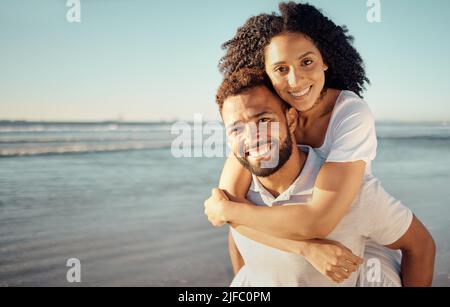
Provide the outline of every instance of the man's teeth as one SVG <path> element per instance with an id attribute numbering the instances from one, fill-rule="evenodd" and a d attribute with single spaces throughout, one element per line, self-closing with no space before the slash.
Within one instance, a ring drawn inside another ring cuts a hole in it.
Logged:
<path id="1" fill-rule="evenodd" d="M 262 145 L 258 147 L 253 148 L 249 150 L 249 156 L 254 157 L 262 156 L 268 153 L 271 149 L 271 144 L 269 143 Z"/>
<path id="2" fill-rule="evenodd" d="M 308 87 L 308 88 L 302 91 L 298 92 L 290 92 L 291 94 L 292 95 L 296 97 L 300 97 L 304 96 L 309 93 L 309 92 L 311 88 L 312 87 Z"/>

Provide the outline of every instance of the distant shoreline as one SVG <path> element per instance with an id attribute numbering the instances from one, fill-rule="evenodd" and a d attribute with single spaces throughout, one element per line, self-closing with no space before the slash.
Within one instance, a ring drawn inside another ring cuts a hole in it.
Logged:
<path id="1" fill-rule="evenodd" d="M 116 121 L 112 120 L 108 121 L 38 121 L 16 120 L 0 120 L 0 125 L 151 125 L 172 124 L 177 121 Z"/>
<path id="2" fill-rule="evenodd" d="M 55 121 L 13 120 L 0 120 L 0 126 L 5 125 L 168 125 L 173 124 L 177 122 L 182 122 L 193 123 L 193 120 L 177 120 L 145 121 L 119 121 L 115 120 L 95 121 Z M 445 120 L 427 121 L 389 120 L 378 120 L 375 124 L 390 125 L 405 125 L 409 124 L 426 125 L 439 125 L 446 126 L 450 125 L 450 120 L 446 121 Z M 210 122 L 219 121 L 219 120 L 204 119 L 203 122 Z"/>

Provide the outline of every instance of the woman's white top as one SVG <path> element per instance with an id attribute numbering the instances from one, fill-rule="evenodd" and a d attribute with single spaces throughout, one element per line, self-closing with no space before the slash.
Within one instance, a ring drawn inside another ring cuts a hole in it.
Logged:
<path id="1" fill-rule="evenodd" d="M 361 160 L 366 162 L 366 169 L 365 173 L 366 177 L 373 177 L 371 166 L 371 162 L 375 159 L 377 152 L 377 141 L 374 117 L 367 103 L 353 92 L 344 90 L 340 93 L 335 104 L 323 145 L 319 148 L 315 148 L 315 152 L 326 162 L 353 162 Z M 380 260 L 382 269 L 381 280 L 377 282 L 367 282 L 365 274 L 367 270 L 365 262 L 361 267 L 360 277 L 358 281 L 358 286 L 401 286 L 400 273 L 400 262 L 401 256 L 399 252 L 391 250 L 368 239 L 364 256 L 365 260 L 376 259 Z"/>
<path id="2" fill-rule="evenodd" d="M 323 145 L 319 148 L 314 148 L 319 156 L 327 162 L 353 162 L 362 160 L 366 162 L 366 175 L 371 175 L 371 161 L 375 159 L 377 148 L 377 141 L 374 117 L 367 103 L 354 93 L 350 91 L 342 91 L 336 101 L 328 127 Z"/>

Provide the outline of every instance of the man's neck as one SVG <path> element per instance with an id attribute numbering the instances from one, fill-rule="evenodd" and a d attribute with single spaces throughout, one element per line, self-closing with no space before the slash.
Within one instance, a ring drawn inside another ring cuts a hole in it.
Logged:
<path id="1" fill-rule="evenodd" d="M 291 186 L 300 174 L 306 161 L 307 155 L 298 148 L 298 146 L 294 145 L 292 153 L 288 161 L 284 164 L 282 168 L 275 173 L 268 177 L 257 177 L 260 183 L 275 197 L 277 197 Z"/>

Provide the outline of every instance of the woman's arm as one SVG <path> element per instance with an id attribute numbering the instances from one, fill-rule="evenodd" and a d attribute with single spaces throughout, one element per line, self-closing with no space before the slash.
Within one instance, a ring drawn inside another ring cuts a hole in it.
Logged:
<path id="1" fill-rule="evenodd" d="M 252 174 L 246 169 L 241 164 L 237 159 L 234 154 L 230 154 L 230 155 L 226 161 L 224 168 L 222 172 L 219 184 L 219 188 L 225 191 L 230 200 L 245 199 L 248 191 L 250 187 L 252 179 Z"/>
<path id="2" fill-rule="evenodd" d="M 365 174 L 365 161 L 346 163 L 324 163 L 317 177 L 312 199 L 309 204 L 297 206 L 276 206 L 272 207 L 262 206 L 257 206 L 240 202 L 235 202 L 219 197 L 213 193 L 212 197 L 205 202 L 205 208 L 208 216 L 213 225 L 220 226 L 227 222 L 246 226 L 273 236 L 294 240 L 303 240 L 327 237 L 334 229 L 345 215 L 360 189 Z M 241 194 L 250 185 L 251 177 L 248 171 L 235 158 L 232 154 L 228 160 L 224 170 L 225 175 L 222 175 L 221 185 L 231 196 Z M 236 174 L 232 176 L 226 174 Z M 235 184 L 232 180 L 239 183 Z"/>
<path id="3" fill-rule="evenodd" d="M 318 271 L 323 275 L 327 277 L 334 282 L 339 283 L 349 278 L 353 273 L 357 271 L 358 266 L 363 263 L 363 259 L 353 254 L 352 251 L 338 242 L 327 240 L 317 240 L 297 241 L 273 237 L 244 226 L 230 225 L 242 235 L 261 244 L 287 252 L 296 254 L 302 256 Z"/>
<path id="4" fill-rule="evenodd" d="M 353 273 L 357 271 L 358 266 L 363 263 L 363 259 L 353 254 L 351 250 L 338 242 L 327 240 L 310 240 L 298 241 L 274 237 L 250 228 L 246 226 L 231 224 L 229 225 L 242 235 L 261 244 L 290 253 L 296 254 L 302 256 L 319 272 L 334 282 L 339 283 L 349 278 Z M 229 248 L 233 269 L 235 274 L 243 267 L 244 261 L 236 246 L 230 231 L 228 239 L 229 241 Z M 229 198 L 220 190 L 215 190 L 212 194 L 218 194 L 217 197 Z M 233 199 L 239 201 L 245 204 L 252 204 L 246 199 Z"/>

